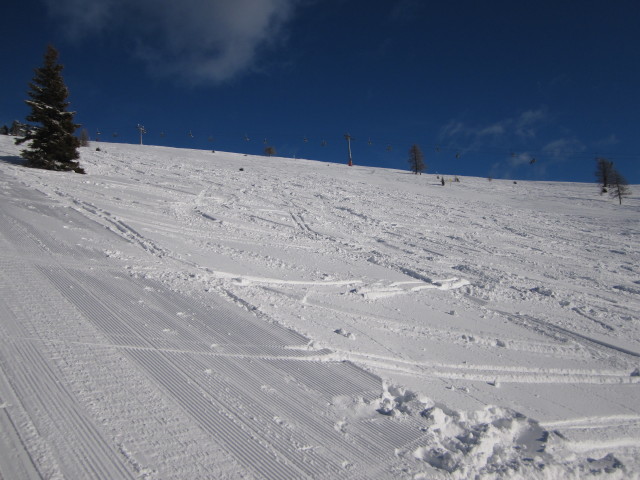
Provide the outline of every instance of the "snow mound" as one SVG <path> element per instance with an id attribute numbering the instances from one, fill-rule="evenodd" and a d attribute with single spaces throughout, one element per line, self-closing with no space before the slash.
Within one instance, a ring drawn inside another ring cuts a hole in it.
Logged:
<path id="1" fill-rule="evenodd" d="M 422 415 L 428 423 L 428 433 L 422 445 L 414 449 L 413 454 L 415 458 L 426 462 L 436 468 L 455 474 L 455 478 L 471 478 L 478 475 L 515 473 L 529 466 L 539 470 L 547 463 L 544 458 L 545 444 L 549 434 L 538 423 L 510 409 L 490 406 L 472 413 L 446 411 L 435 406 L 423 411 Z"/>
<path id="2" fill-rule="evenodd" d="M 536 421 L 508 408 L 489 405 L 480 410 L 472 412 L 456 412 L 436 403 L 429 397 L 402 387 L 385 385 L 383 393 L 379 401 L 378 413 L 400 419 L 422 419 L 422 429 L 425 433 L 421 438 L 400 454 L 420 462 L 424 462 L 449 478 L 462 479 L 479 478 L 529 478 L 552 479 L 563 477 L 568 478 L 582 478 L 586 475 L 610 478 L 628 478 L 624 466 L 611 452 L 601 459 L 580 458 L 570 450 L 563 437 L 559 433 L 547 431 Z"/>

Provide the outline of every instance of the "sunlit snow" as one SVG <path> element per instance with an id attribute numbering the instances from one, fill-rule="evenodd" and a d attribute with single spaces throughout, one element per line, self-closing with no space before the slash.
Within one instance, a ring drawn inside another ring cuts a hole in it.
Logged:
<path id="1" fill-rule="evenodd" d="M 95 142 L 80 151 L 86 175 L 25 169 L 12 137 L 0 136 L 0 477 L 10 479 L 53 478 L 189 478 L 352 478 L 638 478 L 640 471 L 640 186 L 620 205 L 592 184 L 513 181 L 463 177 L 442 186 L 435 174 L 413 175 L 409 172 L 304 160 Z"/>

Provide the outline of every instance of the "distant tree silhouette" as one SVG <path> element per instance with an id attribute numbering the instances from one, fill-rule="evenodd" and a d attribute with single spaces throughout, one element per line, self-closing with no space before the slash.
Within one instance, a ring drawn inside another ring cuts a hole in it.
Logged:
<path id="1" fill-rule="evenodd" d="M 601 193 L 607 193 L 607 190 L 611 182 L 614 169 L 613 168 L 613 164 L 614 163 L 605 158 L 599 157 L 596 160 L 596 168 L 595 175 L 598 182 L 601 186 Z"/>
<path id="2" fill-rule="evenodd" d="M 622 205 L 622 197 L 629 196 L 631 192 L 628 186 L 628 183 L 624 177 L 616 170 L 612 169 L 610 182 L 611 190 L 610 195 L 615 198 L 616 196 L 619 200 L 619 204 Z"/>
<path id="3" fill-rule="evenodd" d="M 39 124 L 34 130 L 28 131 L 25 136 L 16 140 L 16 144 L 28 142 L 28 147 L 22 151 L 22 155 L 28 162 L 29 166 L 53 170 L 72 170 L 82 174 L 84 171 L 75 160 L 79 158 L 78 148 L 80 143 L 74 132 L 80 126 L 73 122 L 74 112 L 66 111 L 69 104 L 66 100 L 69 94 L 61 74 L 64 67 L 57 63 L 58 57 L 58 52 L 53 46 L 49 45 L 44 56 L 44 63 L 42 67 L 35 69 L 35 74 L 28 93 L 30 100 L 25 101 L 31 108 L 31 114 L 26 117 L 27 121 Z"/>
<path id="4" fill-rule="evenodd" d="M 409 162 L 411 170 L 416 174 L 420 173 L 424 170 L 426 170 L 426 166 L 424 162 L 424 155 L 420 148 L 416 143 L 409 149 Z"/>
<path id="5" fill-rule="evenodd" d="M 7 125 L 2 125 L 4 126 L 0 127 L 0 134 L 5 135 L 9 135 L 9 129 Z"/>
<path id="6" fill-rule="evenodd" d="M 86 129 L 82 129 L 80 135 L 79 142 L 79 146 L 81 147 L 85 147 L 89 146 L 89 135 Z"/>
<path id="7" fill-rule="evenodd" d="M 264 154 L 270 157 L 274 155 L 276 155 L 276 149 L 272 146 L 266 146 L 264 150 Z"/>
<path id="8" fill-rule="evenodd" d="M 23 124 L 17 120 L 14 120 L 9 130 L 9 135 L 15 136 L 19 136 L 20 137 L 25 135 L 27 131 L 27 125 Z"/>

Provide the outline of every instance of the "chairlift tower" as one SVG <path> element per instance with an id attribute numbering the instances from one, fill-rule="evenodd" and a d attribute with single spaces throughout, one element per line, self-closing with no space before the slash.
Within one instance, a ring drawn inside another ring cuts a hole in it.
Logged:
<path id="1" fill-rule="evenodd" d="M 137 130 L 139 131 L 140 137 L 140 145 L 144 144 L 143 143 L 143 134 L 145 134 L 147 133 L 144 126 L 143 126 L 139 124 L 137 126 Z"/>
<path id="2" fill-rule="evenodd" d="M 348 166 L 353 166 L 352 156 L 351 147 L 351 140 L 354 138 L 348 133 L 347 132 L 344 136 L 347 141 L 348 145 Z"/>

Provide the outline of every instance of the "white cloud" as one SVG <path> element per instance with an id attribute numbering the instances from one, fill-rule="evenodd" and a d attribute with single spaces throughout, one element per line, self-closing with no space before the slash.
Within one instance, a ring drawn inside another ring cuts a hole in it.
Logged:
<path id="1" fill-rule="evenodd" d="M 452 120 L 440 130 L 440 137 L 444 139 L 451 137 L 455 137 L 461 135 L 467 135 L 469 131 L 469 127 L 468 127 L 463 123 L 458 121 Z"/>
<path id="2" fill-rule="evenodd" d="M 536 154 L 521 148 L 532 142 L 539 135 L 539 131 L 547 129 L 550 122 L 549 114 L 546 107 L 533 110 L 528 110 L 511 117 L 504 118 L 492 123 L 471 125 L 457 120 L 452 120 L 440 130 L 439 139 L 441 143 L 464 153 L 473 152 L 502 156 L 501 160 L 494 162 L 489 171 L 489 176 L 493 177 L 508 178 L 525 175 L 541 177 L 545 172 L 545 168 L 536 158 Z M 568 139 L 564 139 L 566 143 L 555 143 L 547 145 L 548 149 L 543 152 L 549 155 L 558 151 L 578 148 L 580 144 L 575 138 L 571 144 Z"/>
<path id="3" fill-rule="evenodd" d="M 599 147 L 606 147 L 614 145 L 617 145 L 620 141 L 616 135 L 614 134 L 609 135 L 609 136 L 599 140 L 593 144 Z"/>
<path id="4" fill-rule="evenodd" d="M 514 125 L 516 134 L 522 137 L 529 138 L 536 136 L 536 127 L 547 118 L 547 114 L 546 109 L 542 109 L 534 110 L 530 110 L 522 113 L 519 117 L 512 121 Z"/>
<path id="5" fill-rule="evenodd" d="M 501 138 L 508 141 L 511 137 L 532 138 L 536 136 L 538 128 L 546 122 L 548 116 L 546 108 L 539 108 L 541 109 L 525 111 L 516 117 L 503 119 L 497 122 L 487 125 L 481 125 L 471 126 L 455 120 L 451 121 L 441 129 L 440 136 L 441 140 L 461 138 L 471 139 L 475 143 L 481 142 L 483 138 L 488 137 L 495 139 Z"/>
<path id="6" fill-rule="evenodd" d="M 291 18 L 298 0 L 143 0 L 132 2 L 125 0 L 46 0 L 52 14 L 63 19 L 67 32 L 77 39 L 95 34 L 114 35 L 123 35 L 137 46 L 131 53 L 143 59 L 155 72 L 174 75 L 194 83 L 226 81 L 255 66 L 260 49 L 275 44 L 283 38 L 283 27 Z"/>
<path id="7" fill-rule="evenodd" d="M 549 143 L 543 147 L 542 151 L 556 159 L 561 160 L 574 155 L 585 151 L 586 149 L 585 145 L 576 138 L 563 138 L 556 140 Z"/>
<path id="8" fill-rule="evenodd" d="M 477 130 L 476 134 L 479 136 L 483 136 L 502 135 L 506 132 L 506 126 L 500 123 L 497 123 Z"/>
<path id="9" fill-rule="evenodd" d="M 516 155 L 511 155 L 508 161 L 509 165 L 513 167 L 519 167 L 525 165 L 529 165 L 535 162 L 535 157 L 531 153 L 527 152 L 523 152 Z"/>

